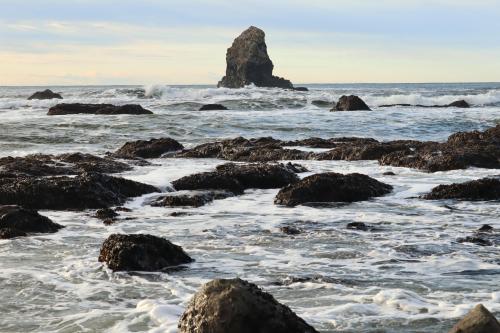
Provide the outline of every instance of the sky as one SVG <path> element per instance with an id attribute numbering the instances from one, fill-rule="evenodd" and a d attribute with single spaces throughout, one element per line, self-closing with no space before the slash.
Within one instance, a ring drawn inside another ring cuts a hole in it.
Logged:
<path id="1" fill-rule="evenodd" d="M 0 0 L 0 85 L 83 85 L 116 84 L 216 84 L 225 73 L 225 52 L 235 38 L 251 24 L 265 30 L 269 54 L 275 65 L 275 74 L 299 83 L 458 82 L 500 82 L 500 0 L 209 0 Z"/>

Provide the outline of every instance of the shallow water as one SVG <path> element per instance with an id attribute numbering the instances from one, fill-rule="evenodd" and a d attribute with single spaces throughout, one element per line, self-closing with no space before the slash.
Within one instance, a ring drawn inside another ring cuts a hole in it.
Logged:
<path id="1" fill-rule="evenodd" d="M 405 168 L 382 167 L 375 161 L 303 161 L 311 172 L 300 176 L 327 171 L 363 173 L 394 186 L 391 195 L 369 201 L 327 208 L 296 207 L 286 208 L 274 206 L 273 199 L 278 190 L 249 190 L 242 196 L 220 200 L 201 208 L 161 208 L 144 205 L 144 201 L 153 195 L 135 199 L 125 204 L 134 210 L 121 216 L 132 218 L 107 227 L 91 216 L 93 212 L 41 212 L 67 227 L 54 234 L 0 241 L 0 332 L 175 332 L 178 318 L 192 295 L 201 284 L 215 278 L 241 277 L 258 284 L 322 332 L 445 332 L 475 304 L 481 302 L 494 313 L 500 315 L 500 250 L 498 246 L 483 247 L 455 241 L 486 223 L 500 229 L 498 202 L 423 201 L 415 198 L 435 186 L 500 174 L 500 170 L 472 169 L 429 174 Z M 125 141 L 170 136 L 189 146 L 222 138 L 272 136 L 281 139 L 346 136 L 373 137 L 380 140 L 410 139 L 443 141 L 452 132 L 488 128 L 500 121 L 500 84 L 470 84 L 410 85 L 312 85 L 310 93 L 251 88 L 232 90 L 201 86 L 183 87 L 54 87 L 65 96 L 64 102 L 111 103 L 117 104 L 138 103 L 156 114 L 145 116 L 46 116 L 47 109 L 59 101 L 26 101 L 27 97 L 39 87 L 0 87 L 0 156 L 79 151 L 100 154 L 119 148 Z M 164 237 L 182 246 L 196 261 L 185 270 L 168 273 L 113 273 L 97 261 L 100 245 L 110 233 L 149 233 Z M 225 161 L 209 159 L 156 159 L 153 166 L 138 167 L 122 176 L 166 188 L 170 182 L 182 176 L 211 169 Z M 310 103 L 314 100 L 334 100 L 346 93 L 360 95 L 375 112 L 329 112 Z M 377 108 L 378 105 L 394 103 L 446 104 L 463 97 L 474 106 L 468 109 Z M 374 232 L 347 230 L 345 225 L 353 220 L 377 226 Z M 195 111 L 202 103 L 222 103 L 232 110 L 203 112 Z M 304 231 L 298 236 L 283 235 L 278 228 L 285 225 L 292 225 Z M 309 282 L 287 283 L 292 277 L 317 277 Z M 168 216 L 176 210 L 190 215 L 176 217 Z M 393 171 L 397 176 L 383 176 L 385 171 Z"/>

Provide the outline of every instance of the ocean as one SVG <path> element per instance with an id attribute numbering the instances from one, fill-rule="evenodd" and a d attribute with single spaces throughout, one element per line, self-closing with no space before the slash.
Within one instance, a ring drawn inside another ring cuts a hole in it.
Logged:
<path id="1" fill-rule="evenodd" d="M 143 203 L 155 194 L 129 200 L 124 207 L 132 208 L 119 223 L 107 226 L 92 216 L 94 211 L 39 211 L 65 227 L 56 233 L 0 241 L 0 332 L 176 332 L 177 322 L 189 300 L 202 284 L 212 279 L 240 277 L 259 285 L 321 332 L 445 332 L 477 303 L 482 303 L 498 317 L 500 313 L 500 247 L 456 242 L 457 238 L 470 234 L 486 223 L 500 229 L 498 202 L 423 201 L 417 197 L 435 186 L 500 175 L 500 170 L 474 168 L 434 173 L 380 165 L 375 161 L 296 161 L 311 170 L 300 177 L 322 172 L 362 173 L 394 186 L 392 194 L 372 200 L 327 208 L 307 207 L 285 208 L 272 204 L 278 189 L 245 191 L 245 195 L 219 200 L 200 208 L 176 208 L 152 207 Z M 225 138 L 270 136 L 285 140 L 319 137 L 370 137 L 382 141 L 400 139 L 445 141 L 450 134 L 460 131 L 483 130 L 500 122 L 500 83 L 467 83 L 461 84 L 310 84 L 308 93 L 266 88 L 218 89 L 212 86 L 91 86 L 49 87 L 63 95 L 64 100 L 26 100 L 33 93 L 46 87 L 0 87 L 0 156 L 23 156 L 36 153 L 55 154 L 71 152 L 91 153 L 101 156 L 132 140 L 171 137 L 188 147 Z M 183 247 L 195 261 L 183 270 L 167 273 L 114 273 L 97 260 L 102 242 L 112 233 L 146 233 L 164 237 Z M 174 179 L 198 172 L 211 170 L 225 161 L 215 159 L 159 158 L 147 166 L 137 166 L 119 176 L 157 186 L 166 191 Z M 47 109 L 60 102 L 140 104 L 154 115 L 84 115 L 46 116 Z M 372 108 L 372 112 L 328 112 L 335 101 L 343 94 L 357 94 Z M 441 105 L 462 99 L 472 105 L 469 109 L 450 108 L 378 107 L 385 104 L 410 104 Z M 348 222 L 362 222 L 377 226 L 376 231 L 367 232 L 345 229 Z M 202 104 L 221 103 L 230 109 L 222 111 L 197 111 Z M 292 225 L 303 230 L 302 234 L 289 237 L 278 230 L 285 225 Z M 330 107 L 319 107 L 311 102 L 319 100 L 331 102 Z M 185 212 L 184 216 L 170 216 L 174 212 Z M 396 176 L 383 175 L 392 170 Z"/>

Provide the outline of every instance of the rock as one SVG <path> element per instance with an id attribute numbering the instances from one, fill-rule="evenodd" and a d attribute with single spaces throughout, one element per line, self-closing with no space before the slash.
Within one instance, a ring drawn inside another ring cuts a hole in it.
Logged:
<path id="1" fill-rule="evenodd" d="M 28 235 L 24 232 L 17 229 L 7 228 L 0 228 L 0 239 L 10 239 L 20 237 L 24 237 Z"/>
<path id="2" fill-rule="evenodd" d="M 382 196 L 391 192 L 392 186 L 380 182 L 368 176 L 356 173 L 345 175 L 331 172 L 327 173 L 316 174 L 305 178 L 280 190 L 275 199 L 276 204 L 289 206 L 293 207 L 302 204 L 310 203 L 341 202 L 351 202 L 367 200 L 373 197 Z"/>
<path id="3" fill-rule="evenodd" d="M 96 211 L 95 217 L 102 220 L 113 219 L 119 215 L 119 214 L 115 212 L 116 211 L 110 208 L 104 208 Z"/>
<path id="4" fill-rule="evenodd" d="M 226 61 L 227 63 L 226 74 L 218 84 L 218 87 L 235 88 L 241 88 L 247 85 L 254 84 L 259 87 L 273 87 L 293 89 L 292 83 L 285 79 L 278 77 L 272 75 L 274 66 L 268 55 L 265 40 L 265 33 L 260 29 L 252 26 L 246 30 L 238 37 L 234 41 L 231 47 L 227 50 Z"/>
<path id="5" fill-rule="evenodd" d="M 494 228 L 489 225 L 485 224 L 481 226 L 478 230 L 480 232 L 491 232 L 493 229 Z"/>
<path id="6" fill-rule="evenodd" d="M 491 246 L 493 245 L 492 242 L 486 239 L 480 238 L 482 237 L 472 236 L 468 236 L 466 237 L 457 239 L 457 242 L 462 243 L 471 243 L 476 244 L 482 246 Z"/>
<path id="7" fill-rule="evenodd" d="M 63 99 L 63 98 L 60 94 L 52 92 L 50 89 L 45 89 L 47 90 L 36 92 L 28 98 L 28 100 L 32 100 L 36 99 L 37 100 L 56 99 Z"/>
<path id="8" fill-rule="evenodd" d="M 238 180 L 233 177 L 228 176 L 217 172 L 204 172 L 183 177 L 179 179 L 172 182 L 173 187 L 177 190 L 219 190 L 232 192 L 233 194 L 238 195 L 243 194 L 244 188 Z"/>
<path id="9" fill-rule="evenodd" d="M 310 90 L 306 87 L 294 87 L 293 90 L 303 92 L 307 92 Z"/>
<path id="10" fill-rule="evenodd" d="M 365 223 L 361 222 L 352 222 L 347 224 L 347 229 L 351 229 L 364 231 L 368 231 L 369 229 L 369 228 Z"/>
<path id="11" fill-rule="evenodd" d="M 449 104 L 448 103 L 448 107 L 466 108 L 470 108 L 470 105 L 464 100 L 457 100 L 459 101 L 455 101 Z"/>
<path id="12" fill-rule="evenodd" d="M 159 271 L 172 266 L 176 266 L 189 263 L 193 261 L 183 250 L 180 246 L 174 244 L 164 238 L 143 234 L 132 234 L 128 235 L 120 234 L 111 234 L 104 242 L 101 248 L 99 258 L 99 262 L 106 262 L 109 268 L 114 271 Z"/>
<path id="13" fill-rule="evenodd" d="M 48 111 L 47 115 L 58 115 L 81 114 L 109 115 L 127 114 L 132 115 L 138 115 L 153 114 L 152 112 L 143 108 L 139 105 L 135 104 L 130 104 L 119 106 L 108 104 L 100 104 L 62 103 L 52 107 Z"/>
<path id="14" fill-rule="evenodd" d="M 500 333 L 500 324 L 492 314 L 481 304 L 479 304 L 473 309 L 461 320 L 448 332 L 450 333 Z"/>
<path id="15" fill-rule="evenodd" d="M 53 222 L 48 218 L 39 214 L 38 212 L 15 205 L 2 205 L 0 208 L 0 229 L 9 229 L 3 231 L 3 235 L 1 238 L 12 238 L 7 236 L 17 237 L 32 233 L 54 233 L 63 227 L 63 226 Z"/>
<path id="16" fill-rule="evenodd" d="M 336 105 L 334 109 L 330 110 L 333 111 L 371 111 L 371 110 L 365 103 L 362 99 L 357 96 L 353 95 L 347 96 L 343 95 L 339 100 Z"/>
<path id="17" fill-rule="evenodd" d="M 247 333 L 311 333 L 317 331 L 294 313 L 290 308 L 277 302 L 272 295 L 264 292 L 255 285 L 240 279 L 232 279 L 228 280 L 218 279 L 209 282 L 201 287 L 191 300 L 187 308 L 181 317 L 178 325 L 179 333 L 226 333 L 230 332 Z"/>
<path id="18" fill-rule="evenodd" d="M 76 210 L 106 208 L 107 207 L 122 204 L 130 197 L 135 197 L 159 191 L 156 187 L 125 179 L 96 173 L 84 173 L 74 177 L 45 177 L 41 178 L 29 177 L 0 178 L 0 204 L 15 204 L 32 209 Z"/>
<path id="19" fill-rule="evenodd" d="M 75 169 L 71 174 L 76 174 L 82 172 L 112 173 L 120 173 L 126 171 L 132 170 L 132 167 L 126 163 L 120 162 L 108 157 L 100 157 L 89 154 L 79 153 L 69 153 L 55 156 L 54 159 L 57 161 L 63 162 L 66 164 L 73 164 Z"/>
<path id="20" fill-rule="evenodd" d="M 492 178 L 482 178 L 484 179 L 475 180 L 463 183 L 447 185 L 440 185 L 432 189 L 431 192 L 423 196 L 424 199 L 430 200 L 453 199 L 476 201 L 483 200 L 496 200 L 500 199 L 500 179 Z"/>
<path id="21" fill-rule="evenodd" d="M 290 235 L 296 235 L 301 234 L 301 231 L 298 229 L 294 227 L 290 226 L 282 226 L 284 227 L 280 227 L 280 231 L 285 234 Z"/>
<path id="22" fill-rule="evenodd" d="M 309 172 L 309 170 L 304 166 L 300 164 L 288 162 L 285 166 L 285 168 L 295 173 L 300 173 Z"/>
<path id="23" fill-rule="evenodd" d="M 200 111 L 204 111 L 221 110 L 228 110 L 228 108 L 220 104 L 206 104 L 208 105 L 204 105 L 198 110 Z"/>
<path id="24" fill-rule="evenodd" d="M 396 174 L 394 172 L 390 171 L 386 172 L 384 172 L 383 175 L 388 176 L 395 176 Z"/>
<path id="25" fill-rule="evenodd" d="M 349 142 L 337 143 L 335 148 L 326 152 L 317 153 L 311 158 L 318 160 L 345 160 L 349 161 L 360 160 L 375 160 L 383 158 L 389 154 L 395 152 L 401 152 L 410 153 L 413 147 L 418 147 L 422 143 L 411 140 L 405 140 L 385 142 L 384 143 L 376 142 L 372 143 L 368 141 L 359 140 L 359 142 L 353 141 Z"/>
<path id="26" fill-rule="evenodd" d="M 104 225 L 109 226 L 114 224 L 117 223 L 117 220 L 112 218 L 106 218 L 108 219 L 104 219 L 103 222 Z"/>
<path id="27" fill-rule="evenodd" d="M 121 158 L 158 158 L 166 153 L 179 151 L 184 149 L 183 145 L 177 141 L 171 138 L 166 138 L 154 139 L 154 138 L 147 141 L 143 140 L 133 141 L 125 143 L 122 147 L 112 154 L 113 156 Z"/>
<path id="28" fill-rule="evenodd" d="M 410 104 L 392 104 L 380 105 L 379 107 L 408 107 L 429 108 L 446 108 L 451 107 L 464 108 L 468 108 L 471 106 L 464 100 L 460 100 L 444 105 L 424 105 L 418 104 L 414 105 Z"/>
<path id="29" fill-rule="evenodd" d="M 185 194 L 177 195 L 173 194 L 171 195 L 163 196 L 154 201 L 151 205 L 157 207 L 180 207 L 184 206 L 199 207 L 203 206 L 215 200 L 228 198 L 234 194 L 223 191 L 212 191 L 210 192 L 204 192 L 192 194 L 191 195 Z"/>

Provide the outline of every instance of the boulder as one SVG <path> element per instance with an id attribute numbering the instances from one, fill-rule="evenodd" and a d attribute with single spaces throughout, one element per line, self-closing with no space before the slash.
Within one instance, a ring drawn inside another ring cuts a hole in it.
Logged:
<path id="1" fill-rule="evenodd" d="M 97 210 L 95 214 L 95 217 L 102 220 L 112 219 L 116 218 L 119 214 L 114 210 L 110 208 L 104 208 Z"/>
<path id="2" fill-rule="evenodd" d="M 496 318 L 481 304 L 480 304 L 475 307 L 461 320 L 448 332 L 450 333 L 500 333 L 500 325 Z"/>
<path id="3" fill-rule="evenodd" d="M 154 138 L 147 141 L 143 140 L 133 141 L 125 143 L 122 147 L 112 154 L 113 156 L 121 158 L 157 158 L 161 156 L 166 153 L 178 151 L 184 149 L 183 145 L 177 141 L 171 138 L 164 138 L 154 139 Z"/>
<path id="4" fill-rule="evenodd" d="M 76 210 L 104 208 L 122 204 L 130 197 L 134 197 L 160 191 L 152 186 L 129 180 L 97 173 L 83 173 L 75 177 L 60 176 L 56 177 L 44 177 L 40 178 L 34 177 L 8 177 L 0 178 L 0 204 L 10 205 L 15 204 L 32 209 Z"/>
<path id="5" fill-rule="evenodd" d="M 348 96 L 344 95 L 339 100 L 336 105 L 331 111 L 371 111 L 371 110 L 362 99 L 357 96 L 353 95 Z"/>
<path id="6" fill-rule="evenodd" d="M 280 231 L 285 234 L 290 235 L 297 235 L 302 233 L 301 230 L 298 229 L 294 227 L 290 226 L 282 226 L 284 227 L 280 227 Z"/>
<path id="7" fill-rule="evenodd" d="M 36 92 L 27 99 L 30 100 L 37 100 L 56 99 L 63 99 L 63 98 L 60 94 L 52 92 L 50 89 L 45 89 L 47 90 Z"/>
<path id="8" fill-rule="evenodd" d="M 207 104 L 200 107 L 199 111 L 206 111 L 223 110 L 228 110 L 228 108 L 220 104 Z"/>
<path id="9" fill-rule="evenodd" d="M 273 76 L 274 65 L 268 55 L 265 40 L 265 33 L 261 29 L 251 26 L 235 39 L 231 47 L 227 50 L 226 61 L 227 63 L 226 74 L 218 84 L 218 87 L 233 88 L 241 88 L 247 85 L 254 84 L 259 87 L 273 87 L 293 89 L 292 83 L 288 80 L 279 77 Z"/>
<path id="10" fill-rule="evenodd" d="M 205 205 L 215 200 L 229 198 L 232 194 L 225 191 L 205 191 L 207 192 L 202 192 L 190 194 L 172 194 L 160 197 L 154 201 L 151 205 L 157 207 L 184 207 L 182 206 L 200 207 Z"/>
<path id="11" fill-rule="evenodd" d="M 347 224 L 346 228 L 349 229 L 364 231 L 368 231 L 369 229 L 369 227 L 363 222 L 351 222 Z"/>
<path id="12" fill-rule="evenodd" d="M 204 172 L 183 177 L 172 182 L 173 187 L 177 190 L 214 190 L 227 191 L 231 192 L 235 195 L 243 194 L 244 188 L 238 180 L 233 177 L 228 176 L 217 172 Z"/>
<path id="13" fill-rule="evenodd" d="M 232 279 L 228 280 L 218 279 L 209 282 L 201 287 L 191 300 L 187 308 L 181 317 L 178 325 L 179 333 L 226 333 L 230 332 L 247 333 L 312 333 L 317 331 L 294 313 L 291 309 L 275 300 L 273 296 L 263 291 L 255 285 L 240 279 Z"/>
<path id="14" fill-rule="evenodd" d="M 39 213 L 33 210 L 26 209 L 16 205 L 0 205 L 0 229 L 3 230 L 1 238 L 9 238 L 23 236 L 32 233 L 54 233 L 63 227 L 63 226 L 53 222 L 48 218 L 39 214 Z"/>
<path id="15" fill-rule="evenodd" d="M 375 197 L 382 196 L 391 192 L 392 186 L 378 181 L 368 176 L 356 173 L 344 175 L 337 173 L 330 172 L 326 173 L 316 174 L 305 178 L 294 184 L 289 185 L 280 190 L 275 199 L 276 204 L 289 206 L 293 207 L 301 204 L 314 203 L 347 202 L 363 201 Z"/>
<path id="16" fill-rule="evenodd" d="M 50 108 L 47 115 L 58 115 L 81 114 L 108 115 L 116 115 L 120 114 L 139 115 L 152 114 L 154 113 L 143 108 L 139 105 L 135 104 L 129 104 L 120 106 L 116 106 L 111 104 L 92 104 L 70 103 L 61 103 L 63 104 L 58 104 Z"/>
<path id="17" fill-rule="evenodd" d="M 447 105 L 449 107 L 466 108 L 470 108 L 469 102 L 468 104 L 465 100 L 457 100 L 459 101 L 455 101 Z"/>
<path id="18" fill-rule="evenodd" d="M 500 199 L 500 179 L 494 178 L 482 178 L 484 179 L 475 180 L 462 183 L 447 185 L 440 185 L 432 189 L 431 192 L 423 196 L 424 199 L 431 200 L 452 199 L 476 201 L 483 200 L 496 200 Z"/>
<path id="19" fill-rule="evenodd" d="M 111 234 L 104 242 L 101 248 L 99 258 L 99 262 L 106 262 L 109 268 L 114 271 L 160 271 L 170 267 L 189 263 L 193 261 L 183 250 L 180 246 L 176 245 L 165 239 L 151 235 L 141 234 L 123 235 L 125 234 Z"/>

